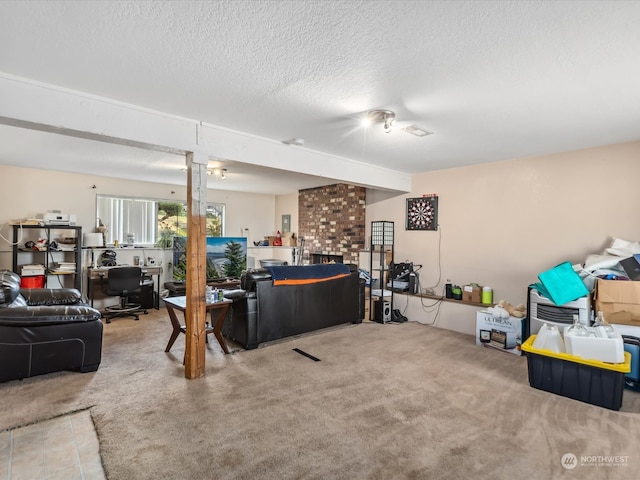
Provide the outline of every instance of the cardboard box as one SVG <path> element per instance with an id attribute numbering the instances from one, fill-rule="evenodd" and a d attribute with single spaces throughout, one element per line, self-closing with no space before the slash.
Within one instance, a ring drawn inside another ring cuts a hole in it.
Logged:
<path id="1" fill-rule="evenodd" d="M 370 321 L 371 319 L 370 298 L 366 297 L 364 301 L 364 320 L 366 321 Z"/>
<path id="2" fill-rule="evenodd" d="M 373 303 L 372 301 L 370 305 L 370 298 L 366 296 L 365 301 L 364 321 L 375 321 L 375 311 L 376 313 L 378 299 L 374 298 Z"/>
<path id="3" fill-rule="evenodd" d="M 521 347 L 525 325 L 524 318 L 518 318 L 510 316 L 509 318 L 494 318 L 493 314 L 485 310 L 477 311 L 476 318 L 476 345 L 496 348 L 517 355 L 521 355 Z"/>
<path id="4" fill-rule="evenodd" d="M 606 321 L 611 324 L 618 324 L 640 326 L 640 281 L 603 280 L 598 278 L 594 295 L 595 305 L 595 311 L 602 311 Z"/>
<path id="5" fill-rule="evenodd" d="M 468 302 L 477 303 L 481 303 L 482 287 L 475 285 L 464 285 L 462 293 L 462 300 Z"/>
<path id="6" fill-rule="evenodd" d="M 297 246 L 297 238 L 293 232 L 286 232 L 282 234 L 282 246 L 295 247 Z"/>

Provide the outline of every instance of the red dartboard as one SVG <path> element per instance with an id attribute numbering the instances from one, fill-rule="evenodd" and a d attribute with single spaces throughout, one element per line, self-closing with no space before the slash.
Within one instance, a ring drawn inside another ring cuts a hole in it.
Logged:
<path id="1" fill-rule="evenodd" d="M 424 196 L 426 197 L 407 198 L 407 211 L 406 230 L 437 230 L 437 218 L 438 196 Z"/>

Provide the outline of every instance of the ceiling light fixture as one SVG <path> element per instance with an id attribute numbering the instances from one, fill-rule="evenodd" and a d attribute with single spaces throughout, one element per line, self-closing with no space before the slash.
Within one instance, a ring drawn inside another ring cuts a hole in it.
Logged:
<path id="1" fill-rule="evenodd" d="M 225 168 L 208 168 L 207 171 L 206 175 L 209 176 L 213 176 L 217 178 L 222 180 L 226 179 L 226 175 L 227 169 Z M 185 167 L 181 169 L 183 172 L 187 172 L 187 168 Z"/>
<path id="2" fill-rule="evenodd" d="M 214 177 L 222 180 L 226 179 L 226 173 L 227 169 L 223 168 L 215 168 L 213 169 L 207 169 L 207 175 L 210 176 L 214 176 Z"/>
<path id="3" fill-rule="evenodd" d="M 388 110 L 370 110 L 367 115 L 367 120 L 371 123 L 383 123 L 383 126 L 385 133 L 390 133 L 392 127 L 395 121 L 395 112 Z"/>

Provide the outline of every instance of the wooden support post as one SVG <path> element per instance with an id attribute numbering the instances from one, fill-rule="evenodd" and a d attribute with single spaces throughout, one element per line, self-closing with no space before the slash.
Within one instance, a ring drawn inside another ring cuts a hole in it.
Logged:
<path id="1" fill-rule="evenodd" d="M 185 377 L 189 379 L 199 378 L 205 374 L 206 314 L 205 292 L 206 288 L 206 208 L 207 204 L 206 195 L 206 186 L 208 156 L 196 153 L 187 153 L 186 157 L 187 169 L 187 242 L 186 303 L 185 322 L 186 326 L 185 355 Z"/>

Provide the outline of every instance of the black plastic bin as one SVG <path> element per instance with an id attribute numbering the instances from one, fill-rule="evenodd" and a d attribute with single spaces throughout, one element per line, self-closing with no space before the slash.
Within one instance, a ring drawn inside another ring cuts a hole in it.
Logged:
<path id="1" fill-rule="evenodd" d="M 555 353 L 548 350 L 541 350 L 533 348 L 536 335 L 532 335 L 522 346 L 522 350 L 526 352 L 528 367 L 529 386 L 542 390 L 613 410 L 619 410 L 622 404 L 625 381 L 625 374 L 630 371 L 630 355 L 625 351 L 625 363 L 614 364 L 591 360 L 587 360 L 577 356 L 561 353 Z"/>

